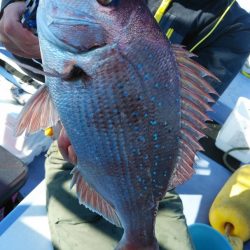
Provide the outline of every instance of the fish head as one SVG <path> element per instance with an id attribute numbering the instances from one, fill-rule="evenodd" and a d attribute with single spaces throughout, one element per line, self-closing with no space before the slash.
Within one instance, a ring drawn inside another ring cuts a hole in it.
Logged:
<path id="1" fill-rule="evenodd" d="M 73 52 L 85 52 L 105 45 L 106 44 L 116 43 L 124 39 L 124 41 L 128 40 L 135 36 L 140 37 L 151 37 L 154 41 L 157 37 L 155 31 L 155 22 L 143 0 L 96 0 L 74 1 L 61 1 L 63 0 L 49 1 L 45 0 L 40 3 L 38 18 L 39 26 L 47 26 L 47 33 L 52 40 L 52 35 L 59 40 L 61 45 L 68 45 L 67 49 Z M 144 25 L 146 21 L 148 25 Z"/>
<path id="2" fill-rule="evenodd" d="M 108 58 L 109 54 L 105 53 L 99 49 L 107 47 L 106 51 L 115 47 L 126 53 L 126 50 L 130 48 L 134 42 L 139 43 L 143 46 L 150 42 L 157 44 L 158 47 L 166 47 L 166 40 L 148 9 L 143 0 L 101 0 L 69 1 L 56 0 L 54 1 L 42 0 L 39 5 L 37 18 L 38 26 L 38 30 L 45 70 L 51 68 L 61 73 L 69 72 L 71 66 L 77 63 L 84 65 L 85 62 L 89 60 L 97 62 Z M 63 63 L 64 68 L 57 68 Z"/>

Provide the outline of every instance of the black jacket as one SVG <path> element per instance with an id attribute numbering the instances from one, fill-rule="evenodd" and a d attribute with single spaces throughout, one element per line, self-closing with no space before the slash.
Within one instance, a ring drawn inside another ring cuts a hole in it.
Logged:
<path id="1" fill-rule="evenodd" d="M 250 15 L 235 2 L 230 9 L 219 25 L 210 36 L 193 51 L 198 57 L 194 59 L 211 71 L 221 80 L 221 83 L 212 83 L 220 95 L 226 88 L 240 70 L 250 52 Z M 165 14 L 160 23 L 161 28 L 165 33 L 169 27 L 174 28 L 174 32 L 170 39 L 171 43 L 179 43 L 185 45 L 189 50 L 206 35 L 215 25 L 217 21 L 225 10 L 233 0 L 173 0 L 172 3 Z M 148 6 L 154 14 L 160 5 L 162 0 L 148 0 Z"/>
<path id="2" fill-rule="evenodd" d="M 240 70 L 250 52 L 250 15 L 235 2 L 220 24 L 210 36 L 193 51 L 198 57 L 194 59 L 211 71 L 221 80 L 221 83 L 212 83 L 220 95 Z M 232 0 L 173 0 L 160 22 L 160 26 L 163 32 L 167 31 L 169 27 L 173 28 L 174 32 L 170 39 L 171 43 L 179 43 L 185 45 L 189 50 L 198 42 L 213 28 L 220 17 Z M 146 0 L 153 15 L 160 5 L 162 0 Z M 5 6 L 14 1 L 12 0 L 2 0 L 1 11 Z"/>

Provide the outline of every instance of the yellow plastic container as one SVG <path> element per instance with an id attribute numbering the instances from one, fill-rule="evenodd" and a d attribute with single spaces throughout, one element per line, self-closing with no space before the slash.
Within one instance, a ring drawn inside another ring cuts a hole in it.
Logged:
<path id="1" fill-rule="evenodd" d="M 210 209 L 209 216 L 210 224 L 216 229 L 223 234 L 226 234 L 226 230 L 229 237 L 230 236 L 234 236 L 239 237 L 242 241 L 246 241 L 250 239 L 250 165 L 245 165 L 236 170 L 232 175 L 225 184 L 215 199 Z"/>

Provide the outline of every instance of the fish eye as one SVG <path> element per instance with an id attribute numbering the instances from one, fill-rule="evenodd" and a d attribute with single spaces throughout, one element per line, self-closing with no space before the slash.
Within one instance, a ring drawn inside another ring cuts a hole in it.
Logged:
<path id="1" fill-rule="evenodd" d="M 113 0 L 97 0 L 98 3 L 104 6 L 107 6 L 113 2 Z"/>

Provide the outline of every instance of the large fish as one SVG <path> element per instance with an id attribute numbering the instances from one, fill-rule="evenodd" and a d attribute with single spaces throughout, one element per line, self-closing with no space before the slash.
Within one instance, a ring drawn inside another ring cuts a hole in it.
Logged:
<path id="1" fill-rule="evenodd" d="M 136 250 L 159 249 L 154 230 L 154 226 L 159 202 L 164 196 L 167 190 L 174 187 L 189 178 L 193 172 L 192 166 L 195 152 L 201 149 L 198 141 L 203 135 L 204 122 L 207 118 L 205 113 L 209 108 L 208 102 L 212 101 L 210 93 L 215 91 L 202 79 L 201 75 L 212 75 L 190 59 L 191 55 L 179 46 L 171 46 L 157 24 L 143 0 L 40 0 L 37 17 L 38 32 L 41 48 L 44 72 L 51 72 L 46 78 L 46 83 L 30 101 L 22 113 L 17 131 L 20 135 L 25 130 L 29 133 L 55 125 L 60 120 L 66 130 L 77 156 L 78 163 L 73 172 L 73 182 L 76 186 L 80 202 L 92 210 L 100 214 L 109 221 L 124 228 L 124 234 L 116 249 Z"/>

